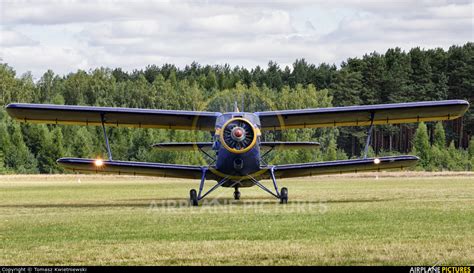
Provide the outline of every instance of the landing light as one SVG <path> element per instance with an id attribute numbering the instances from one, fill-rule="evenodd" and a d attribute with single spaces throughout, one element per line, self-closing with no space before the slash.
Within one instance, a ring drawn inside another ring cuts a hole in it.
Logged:
<path id="1" fill-rule="evenodd" d="M 102 159 L 96 159 L 94 162 L 95 166 L 99 167 L 102 166 L 104 165 L 102 164 L 104 164 Z"/>
<path id="2" fill-rule="evenodd" d="M 375 158 L 374 160 L 374 164 L 379 164 L 381 162 L 379 158 Z"/>

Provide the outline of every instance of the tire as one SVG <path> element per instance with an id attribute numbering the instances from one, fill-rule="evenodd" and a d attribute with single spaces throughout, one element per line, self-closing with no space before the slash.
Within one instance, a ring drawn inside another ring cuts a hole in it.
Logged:
<path id="1" fill-rule="evenodd" d="M 234 199 L 236 200 L 240 200 L 240 197 L 241 195 L 239 191 L 235 191 L 234 194 Z"/>
<path id="2" fill-rule="evenodd" d="M 280 203 L 283 204 L 287 204 L 288 200 L 288 189 L 285 187 L 281 189 L 280 194 Z"/>
<path id="3" fill-rule="evenodd" d="M 193 190 L 190 190 L 190 204 L 193 206 L 198 206 L 198 200 L 197 193 L 195 189 L 191 189 Z"/>

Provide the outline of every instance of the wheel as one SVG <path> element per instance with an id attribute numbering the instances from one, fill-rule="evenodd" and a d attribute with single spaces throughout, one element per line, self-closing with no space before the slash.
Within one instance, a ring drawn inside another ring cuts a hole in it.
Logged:
<path id="1" fill-rule="evenodd" d="M 190 190 L 190 204 L 193 206 L 198 206 L 198 200 L 197 193 L 195 189 L 191 189 L 193 190 Z"/>
<path id="2" fill-rule="evenodd" d="M 236 189 L 234 193 L 234 199 L 236 200 L 240 200 L 240 196 L 241 196 L 240 192 Z"/>
<path id="3" fill-rule="evenodd" d="M 288 189 L 285 187 L 281 189 L 280 194 L 280 203 L 282 204 L 286 204 L 288 201 Z"/>

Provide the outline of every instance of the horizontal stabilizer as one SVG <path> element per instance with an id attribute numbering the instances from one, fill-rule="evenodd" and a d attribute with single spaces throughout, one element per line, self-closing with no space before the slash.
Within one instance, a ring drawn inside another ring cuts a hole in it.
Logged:
<path id="1" fill-rule="evenodd" d="M 208 150 L 212 148 L 213 144 L 212 142 L 169 142 L 167 143 L 158 143 L 153 145 L 154 148 L 156 148 L 167 151 L 189 151 L 202 149 L 203 150 Z M 318 148 L 321 145 L 317 142 L 261 142 L 260 144 L 261 148 L 268 150 L 269 149 L 279 150 L 298 149 Z"/>
<path id="2" fill-rule="evenodd" d="M 389 169 L 395 169 L 402 170 L 415 165 L 419 159 L 417 156 L 402 155 L 404 156 L 395 156 L 374 158 L 332 161 L 296 164 L 278 165 L 273 167 L 276 178 L 284 178 L 299 177 L 331 174 L 354 173 L 372 171 L 377 171 Z"/>
<path id="3" fill-rule="evenodd" d="M 320 147 L 320 143 L 316 142 L 282 142 L 276 141 L 278 142 L 261 142 L 261 147 L 264 148 L 271 148 L 275 150 L 281 150 L 300 149 L 312 149 Z"/>
<path id="4" fill-rule="evenodd" d="M 195 150 L 204 149 L 208 150 L 212 148 L 213 143 L 211 142 L 172 142 L 168 143 L 161 143 L 153 144 L 152 147 L 167 151 L 190 151 Z"/>
<path id="5" fill-rule="evenodd" d="M 127 175 L 153 176 L 162 177 L 184 178 L 193 179 L 200 179 L 202 175 L 202 168 L 199 166 L 168 164 L 144 162 L 122 161 L 111 161 L 95 159 L 69 158 L 62 158 L 57 160 L 57 163 L 65 168 L 74 172 L 85 173 L 99 173 L 104 174 Z M 206 174 L 206 178 L 213 178 L 212 173 L 208 172 Z"/>

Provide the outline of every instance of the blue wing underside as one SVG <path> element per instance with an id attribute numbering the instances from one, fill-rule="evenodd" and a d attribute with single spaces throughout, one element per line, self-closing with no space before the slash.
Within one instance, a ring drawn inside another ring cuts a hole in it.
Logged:
<path id="1" fill-rule="evenodd" d="M 126 161 L 119 161 L 115 160 L 111 161 L 105 161 L 101 162 L 100 166 L 96 166 L 96 159 L 72 158 L 62 158 L 57 160 L 58 164 L 74 172 L 85 173 L 110 174 L 117 175 L 148 176 L 192 179 L 199 179 L 202 177 L 203 171 L 202 167 L 190 165 L 170 164 L 146 162 Z M 211 173 L 206 173 L 206 179 L 215 179 L 214 175 Z"/>
<path id="2" fill-rule="evenodd" d="M 310 176 L 334 174 L 354 173 L 363 172 L 376 172 L 384 170 L 403 170 L 416 165 L 419 158 L 415 156 L 404 155 L 402 156 L 395 156 L 375 158 L 356 159 L 348 160 L 343 160 L 323 162 L 316 162 L 296 164 L 290 164 L 274 166 L 274 171 L 276 178 L 289 178 Z"/>
<path id="3" fill-rule="evenodd" d="M 312 176 L 332 174 L 353 173 L 372 171 L 393 170 L 402 170 L 414 166 L 418 159 L 416 156 L 394 156 L 377 158 L 378 162 L 373 158 L 335 161 L 280 165 L 263 167 L 264 172 L 260 172 L 253 178 L 260 179 L 270 179 L 270 169 L 273 168 L 276 178 L 286 178 Z M 201 179 L 204 171 L 206 179 L 217 180 L 224 178 L 209 169 L 198 166 L 142 162 L 120 161 L 103 161 L 101 166 L 95 166 L 95 159 L 67 158 L 62 158 L 57 161 L 62 166 L 75 172 L 86 173 L 96 173 L 120 175 L 134 175 L 194 179 Z"/>
<path id="4" fill-rule="evenodd" d="M 103 121 L 106 126 L 121 127 L 144 128 L 179 129 L 186 130 L 197 130 L 214 131 L 216 118 L 222 114 L 215 112 L 166 110 L 131 108 L 101 107 L 89 106 L 56 105 L 40 104 L 28 104 L 17 103 L 8 105 L 6 109 L 9 115 L 20 122 L 33 123 L 60 124 L 73 125 L 101 126 Z"/>
<path id="5" fill-rule="evenodd" d="M 366 126 L 371 124 L 373 119 L 373 124 L 392 124 L 409 123 L 425 121 L 453 120 L 463 115 L 469 107 L 469 102 L 462 100 L 447 100 L 445 101 L 433 101 L 387 104 L 356 106 L 323 108 L 258 112 L 254 114 L 259 116 L 263 130 L 278 130 L 298 128 L 317 128 L 343 126 Z"/>

